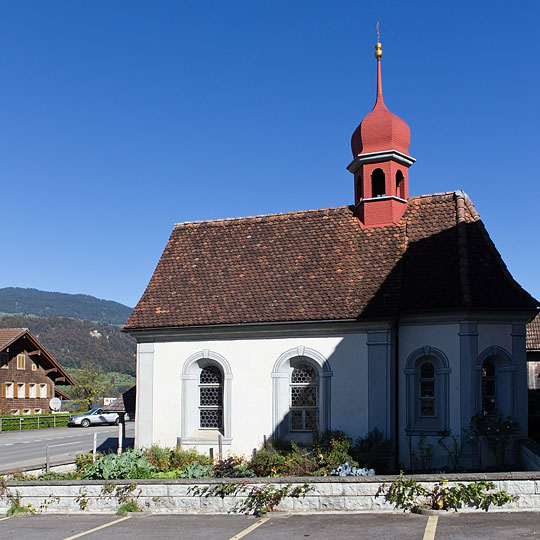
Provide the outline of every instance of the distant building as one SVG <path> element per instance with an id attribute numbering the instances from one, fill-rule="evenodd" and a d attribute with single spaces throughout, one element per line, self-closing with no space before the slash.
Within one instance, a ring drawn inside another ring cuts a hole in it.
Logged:
<path id="1" fill-rule="evenodd" d="M 528 388 L 531 390 L 540 390 L 540 314 L 527 324 L 527 342 L 526 340 L 527 354 L 528 382 Z"/>
<path id="2" fill-rule="evenodd" d="M 143 295 L 125 326 L 138 341 L 136 447 L 173 446 L 178 438 L 206 452 L 220 438 L 226 452 L 248 454 L 268 436 L 308 444 L 316 430 L 341 429 L 355 439 L 376 428 L 395 443 L 398 459 L 406 465 L 424 442 L 434 448 L 433 466 L 448 465 L 448 456 L 436 442 L 442 431 L 460 437 L 476 413 L 499 411 L 520 423 L 519 437 L 527 437 L 527 411 L 525 330 L 527 321 L 535 314 L 539 303 L 513 280 L 468 196 L 462 190 L 409 197 L 409 170 L 416 160 L 409 155 L 410 127 L 388 109 L 383 101 L 381 75 L 381 45 L 377 44 L 377 99 L 374 107 L 352 135 L 353 161 L 346 167 L 354 176 L 352 205 L 261 216 L 175 224 L 166 248 Z M 461 454 L 465 468 L 479 463 L 481 448 L 472 446 Z M 445 128 L 433 121 L 433 136 Z M 448 149 L 448 159 L 459 159 Z M 464 170 L 459 182 L 467 182 Z"/>
<path id="3" fill-rule="evenodd" d="M 51 412 L 49 404 L 52 397 L 57 397 L 63 399 L 70 399 L 67 395 L 56 388 L 56 384 L 67 385 L 74 385 L 74 381 L 47 350 L 27 328 L 8 328 L 0 330 L 0 414 L 41 414 Z"/>

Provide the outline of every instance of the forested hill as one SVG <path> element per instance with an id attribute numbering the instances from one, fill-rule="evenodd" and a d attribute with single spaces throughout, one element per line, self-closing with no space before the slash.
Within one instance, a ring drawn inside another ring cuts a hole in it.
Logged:
<path id="1" fill-rule="evenodd" d="M 99 299 L 88 295 L 41 291 L 36 289 L 14 288 L 0 288 L 0 313 L 23 315 L 32 315 L 40 317 L 69 317 L 77 319 L 100 322 L 110 324 L 123 325 L 131 314 L 132 308 L 113 301 Z"/>
<path id="2" fill-rule="evenodd" d="M 0 328 L 24 327 L 29 329 L 65 368 L 79 368 L 88 363 L 96 364 L 104 373 L 113 371 L 135 375 L 136 364 L 135 357 L 136 349 L 135 340 L 130 336 L 122 332 L 121 328 L 112 325 L 68 318 L 50 317 L 46 318 L 15 316 L 0 317 Z"/>

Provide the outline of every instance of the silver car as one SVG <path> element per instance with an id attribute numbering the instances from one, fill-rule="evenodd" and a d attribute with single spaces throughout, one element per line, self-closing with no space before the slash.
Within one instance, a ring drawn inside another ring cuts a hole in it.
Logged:
<path id="1" fill-rule="evenodd" d="M 82 414 L 71 416 L 68 422 L 68 426 L 74 426 L 89 427 L 90 425 L 107 424 L 111 425 L 118 424 L 120 420 L 118 413 L 114 412 L 105 412 L 100 408 L 94 408 Z M 128 416 L 126 415 L 125 419 L 128 420 Z"/>

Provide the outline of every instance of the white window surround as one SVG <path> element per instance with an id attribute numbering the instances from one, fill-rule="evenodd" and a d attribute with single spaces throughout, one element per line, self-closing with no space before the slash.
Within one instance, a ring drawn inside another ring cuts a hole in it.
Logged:
<path id="1" fill-rule="evenodd" d="M 17 383 L 17 398 L 26 398 L 26 388 L 25 383 Z"/>
<path id="2" fill-rule="evenodd" d="M 47 384 L 43 383 L 41 383 L 40 386 L 40 398 L 47 398 Z"/>
<path id="3" fill-rule="evenodd" d="M 404 372 L 406 380 L 405 386 L 406 398 L 406 431 L 408 435 L 433 434 L 449 429 L 449 377 L 451 370 L 448 359 L 442 351 L 434 347 L 425 346 L 415 350 L 409 355 Z M 420 413 L 420 366 L 427 361 L 434 365 L 435 373 L 435 417 L 422 417 Z"/>
<path id="4" fill-rule="evenodd" d="M 495 369 L 496 391 L 496 407 L 503 416 L 508 416 L 516 418 L 517 404 L 516 381 L 517 368 L 514 360 L 511 354 L 503 348 L 498 346 L 490 346 L 480 353 L 475 363 L 473 373 L 474 381 L 473 386 L 475 393 L 475 401 L 476 413 L 482 410 L 482 368 L 484 361 L 489 360 L 493 365 Z"/>
<path id="5" fill-rule="evenodd" d="M 319 383 L 319 430 L 323 431 L 331 428 L 331 380 L 333 373 L 328 360 L 317 351 L 301 345 L 283 352 L 276 361 L 271 375 L 272 379 L 272 437 L 287 438 L 294 436 L 298 432 L 291 432 L 288 420 L 290 408 L 290 379 L 292 370 L 291 361 L 296 359 L 307 362 L 316 369 Z"/>
<path id="6" fill-rule="evenodd" d="M 14 383 L 12 382 L 6 382 L 6 398 L 14 398 Z"/>
<path id="7" fill-rule="evenodd" d="M 181 430 L 182 444 L 192 445 L 203 444 L 216 444 L 220 431 L 208 429 L 199 430 L 199 382 L 201 369 L 209 365 L 217 365 L 223 373 L 223 444 L 230 445 L 232 441 L 231 426 L 231 402 L 233 374 L 229 363 L 223 356 L 216 352 L 206 349 L 191 355 L 184 363 L 181 375 Z"/>
<path id="8" fill-rule="evenodd" d="M 29 386 L 29 397 L 32 398 L 37 398 L 37 384 L 35 383 L 30 383 Z"/>

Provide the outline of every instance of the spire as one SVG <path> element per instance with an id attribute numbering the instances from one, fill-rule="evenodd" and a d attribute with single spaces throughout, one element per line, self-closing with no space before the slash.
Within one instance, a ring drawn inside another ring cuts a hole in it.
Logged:
<path id="1" fill-rule="evenodd" d="M 395 224 L 400 220 L 407 206 L 408 196 L 408 168 L 416 161 L 408 154 L 410 139 L 410 131 L 408 125 L 399 117 L 391 112 L 384 103 L 382 87 L 381 60 L 383 55 L 378 24 L 377 25 L 377 42 L 375 46 L 375 56 L 377 63 L 377 92 L 375 106 L 363 120 L 352 135 L 351 146 L 354 158 L 347 168 L 355 177 L 355 214 L 358 218 L 362 227 L 383 226 Z"/>
<path id="2" fill-rule="evenodd" d="M 378 41 L 375 46 L 375 57 L 377 60 L 377 94 L 375 108 L 379 104 L 384 106 L 383 94 L 382 87 L 381 60 L 383 55 L 382 48 L 382 44 Z M 378 30 L 378 23 L 377 28 Z"/>

